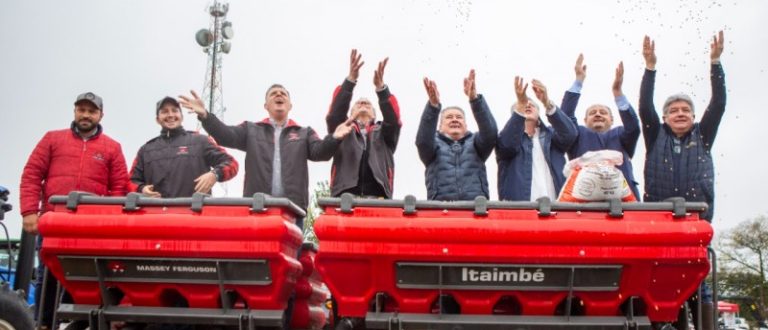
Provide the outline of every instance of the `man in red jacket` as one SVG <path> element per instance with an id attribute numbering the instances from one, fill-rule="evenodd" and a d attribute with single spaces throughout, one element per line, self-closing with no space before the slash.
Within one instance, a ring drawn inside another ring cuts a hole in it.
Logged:
<path id="1" fill-rule="evenodd" d="M 125 161 L 120 144 L 104 134 L 100 122 L 103 117 L 103 103 L 101 98 L 90 91 L 79 95 L 74 104 L 74 120 L 69 129 L 56 130 L 47 132 L 32 152 L 23 170 L 20 187 L 20 208 L 23 219 L 23 230 L 36 235 L 39 216 L 53 208 L 47 201 L 53 195 L 64 195 L 72 191 L 82 191 L 104 196 L 121 196 L 126 194 L 128 183 L 128 175 Z M 55 294 L 55 285 L 49 285 L 46 295 L 45 312 L 40 324 L 44 326 L 50 326 L 50 320 Z M 37 293 L 39 293 L 41 284 L 37 282 Z M 38 270 L 40 276 L 43 271 Z"/>

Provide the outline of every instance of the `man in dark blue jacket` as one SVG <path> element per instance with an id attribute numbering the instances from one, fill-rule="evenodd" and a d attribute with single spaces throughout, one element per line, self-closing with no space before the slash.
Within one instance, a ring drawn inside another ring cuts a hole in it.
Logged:
<path id="1" fill-rule="evenodd" d="M 515 76 L 515 87 L 517 102 L 513 107 L 513 114 L 499 134 L 496 152 L 499 173 L 498 186 L 500 200 L 525 201 L 533 201 L 541 197 L 548 197 L 552 200 L 556 199 L 565 181 L 563 170 L 565 163 L 565 153 L 572 145 L 578 134 L 575 125 L 548 97 L 546 87 L 536 79 L 532 81 L 534 91 L 537 97 L 544 105 L 551 127 L 546 127 L 540 118 L 538 105 L 526 95 L 528 84 L 523 85 L 523 79 Z"/>
<path id="2" fill-rule="evenodd" d="M 456 200 L 472 200 L 479 196 L 489 197 L 486 167 L 485 162 L 490 155 L 496 143 L 497 133 L 496 123 L 482 95 L 477 94 L 475 82 L 475 71 L 471 70 L 468 77 L 464 79 L 464 92 L 469 98 L 471 109 L 479 128 L 477 133 L 468 132 L 463 109 L 453 106 L 441 110 L 439 95 L 435 82 L 424 77 L 424 83 L 429 99 L 423 113 L 417 134 L 416 143 L 420 158 L 426 167 L 425 177 L 428 195 L 428 199 L 449 201 Z M 435 131 L 439 117 L 439 128 Z"/>
<path id="3" fill-rule="evenodd" d="M 623 153 L 623 163 L 618 167 L 622 172 L 634 195 L 639 201 L 640 195 L 633 173 L 631 159 L 634 155 L 636 145 L 640 135 L 640 130 L 638 118 L 630 103 L 622 92 L 623 76 L 624 71 L 623 62 L 620 62 L 616 70 L 612 90 L 623 126 L 613 127 L 613 116 L 609 107 L 601 104 L 592 105 L 586 109 L 584 121 L 586 126 L 579 125 L 575 115 L 575 111 L 586 74 L 586 65 L 583 65 L 583 55 L 580 53 L 575 66 L 576 80 L 571 88 L 565 92 L 561 105 L 561 109 L 577 126 L 578 136 L 575 142 L 568 151 L 568 159 L 574 159 L 589 151 L 594 151 L 608 149 Z"/>
<path id="4" fill-rule="evenodd" d="M 719 125 L 725 110 L 726 92 L 723 68 L 719 60 L 724 48 L 723 32 L 720 31 L 711 44 L 711 64 L 710 73 L 712 97 L 699 123 L 695 123 L 694 105 L 691 98 L 684 94 L 676 94 L 668 97 L 663 106 L 663 124 L 659 119 L 653 101 L 656 70 L 655 44 L 647 35 L 644 40 L 643 50 L 646 66 L 641 85 L 639 108 L 646 148 L 645 177 L 645 192 L 644 201 L 658 201 L 673 197 L 682 197 L 689 201 L 705 201 L 709 206 L 708 210 L 699 217 L 712 222 L 714 205 L 714 167 L 711 151 Z M 697 325 L 697 329 L 713 329 L 714 308 L 711 289 L 702 282 L 702 324 Z M 694 319 L 698 319 L 697 309 L 693 307 Z M 688 301 L 695 301 L 695 296 Z"/>

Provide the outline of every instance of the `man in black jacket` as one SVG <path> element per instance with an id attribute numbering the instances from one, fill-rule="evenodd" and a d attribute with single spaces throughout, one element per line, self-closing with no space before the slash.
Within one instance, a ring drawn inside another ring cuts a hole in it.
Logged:
<path id="1" fill-rule="evenodd" d="M 237 161 L 209 137 L 185 130 L 182 126 L 182 114 L 179 103 L 174 98 L 166 97 L 157 102 L 156 113 L 156 120 L 162 128 L 159 136 L 150 140 L 140 148 L 131 170 L 131 183 L 136 185 L 136 191 L 152 197 L 163 197 L 167 198 L 182 197 L 188 197 L 197 192 L 209 193 L 214 183 L 226 181 L 234 177 L 238 171 L 238 165 Z"/>
<path id="2" fill-rule="evenodd" d="M 355 195 L 385 198 L 392 198 L 394 173 L 394 161 L 393 157 L 398 141 L 401 125 L 397 100 L 383 80 L 384 70 L 389 59 L 387 57 L 379 63 L 373 79 L 379 104 L 384 120 L 377 123 L 375 109 L 367 98 L 359 98 L 350 109 L 353 91 L 359 76 L 359 71 L 363 64 L 357 50 L 353 49 L 351 53 L 349 74 L 342 84 L 336 88 L 326 121 L 329 133 L 334 132 L 338 126 L 351 119 L 353 131 L 341 141 L 333 159 L 330 186 L 332 196 L 337 197 L 344 193 L 351 193 Z"/>

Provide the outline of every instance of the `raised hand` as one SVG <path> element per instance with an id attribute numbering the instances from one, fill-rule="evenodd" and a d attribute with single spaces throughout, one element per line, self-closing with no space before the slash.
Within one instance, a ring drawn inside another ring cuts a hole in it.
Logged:
<path id="1" fill-rule="evenodd" d="M 549 110 L 554 106 L 548 97 L 548 96 L 546 87 L 539 80 L 533 79 L 532 82 L 532 88 L 537 98 L 541 101 L 545 108 L 545 109 Z"/>
<path id="2" fill-rule="evenodd" d="M 438 90 L 435 82 L 425 77 L 423 80 L 425 88 L 427 92 L 429 100 L 430 105 L 434 107 L 439 107 L 440 105 L 440 99 L 439 92 Z"/>
<path id="3" fill-rule="evenodd" d="M 464 91 L 465 95 L 467 95 L 470 101 L 476 100 L 477 96 L 475 80 L 475 70 L 471 69 L 467 78 L 464 78 Z"/>
<path id="4" fill-rule="evenodd" d="M 352 131 L 353 127 L 353 123 L 356 118 L 351 118 L 347 119 L 344 123 L 338 126 L 335 130 L 333 134 L 333 138 L 337 140 L 341 140 L 345 137 Z"/>
<path id="5" fill-rule="evenodd" d="M 358 53 L 357 49 L 352 49 L 350 56 L 349 74 L 347 79 L 353 82 L 356 82 L 359 76 L 359 71 L 364 63 L 361 59 L 362 55 Z"/>
<path id="6" fill-rule="evenodd" d="M 154 198 L 158 198 L 162 197 L 160 193 L 155 191 L 154 190 L 154 186 L 152 185 L 145 185 L 142 189 L 142 194 L 146 196 Z"/>
<path id="7" fill-rule="evenodd" d="M 575 72 L 576 80 L 582 82 L 585 80 L 586 76 L 586 72 L 587 66 L 583 64 L 584 57 L 583 54 L 579 54 L 574 68 Z"/>
<path id="8" fill-rule="evenodd" d="M 714 63 L 719 63 L 721 55 L 724 49 L 724 34 L 722 30 L 720 30 L 717 35 L 713 37 L 713 41 L 711 44 L 711 61 Z"/>
<path id="9" fill-rule="evenodd" d="M 181 106 L 189 110 L 188 113 L 193 113 L 197 114 L 200 118 L 204 119 L 207 117 L 208 113 L 205 108 L 205 106 L 203 102 L 194 90 L 190 90 L 192 97 L 183 96 L 183 95 L 179 96 L 180 99 L 179 102 Z"/>
<path id="10" fill-rule="evenodd" d="M 612 90 L 614 97 L 617 97 L 623 94 L 622 89 L 624 71 L 623 62 L 624 61 L 620 62 L 615 71 L 615 78 L 612 85 Z"/>
<path id="11" fill-rule="evenodd" d="M 643 56 L 645 60 L 646 64 L 646 69 L 651 70 L 655 70 L 655 66 L 657 61 L 657 58 L 655 52 L 655 43 L 650 37 L 646 35 L 643 42 Z"/>
<path id="12" fill-rule="evenodd" d="M 528 85 L 526 82 L 524 85 L 524 81 L 522 77 L 516 76 L 515 79 L 515 92 L 518 104 L 524 107 L 528 102 L 528 98 L 526 94 L 527 92 Z"/>
<path id="13" fill-rule="evenodd" d="M 373 80 L 376 90 L 380 90 L 384 88 L 385 86 L 384 80 L 383 80 L 385 68 L 388 62 L 388 57 L 381 61 L 379 62 L 377 68 L 374 72 L 374 76 Z"/>

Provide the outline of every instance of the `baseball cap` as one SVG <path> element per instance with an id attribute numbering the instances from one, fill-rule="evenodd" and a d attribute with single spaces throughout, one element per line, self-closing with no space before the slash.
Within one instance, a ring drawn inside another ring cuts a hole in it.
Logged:
<path id="1" fill-rule="evenodd" d="M 103 110 L 103 102 L 101 97 L 91 92 L 87 92 L 79 95 L 78 95 L 74 104 L 76 105 L 81 102 L 86 101 L 91 103 L 96 106 L 99 110 Z"/>
<path id="2" fill-rule="evenodd" d="M 168 96 L 165 97 L 156 103 L 156 115 L 159 114 L 159 110 L 167 103 L 171 103 L 173 105 L 178 108 L 181 108 L 179 103 L 175 98 Z"/>

